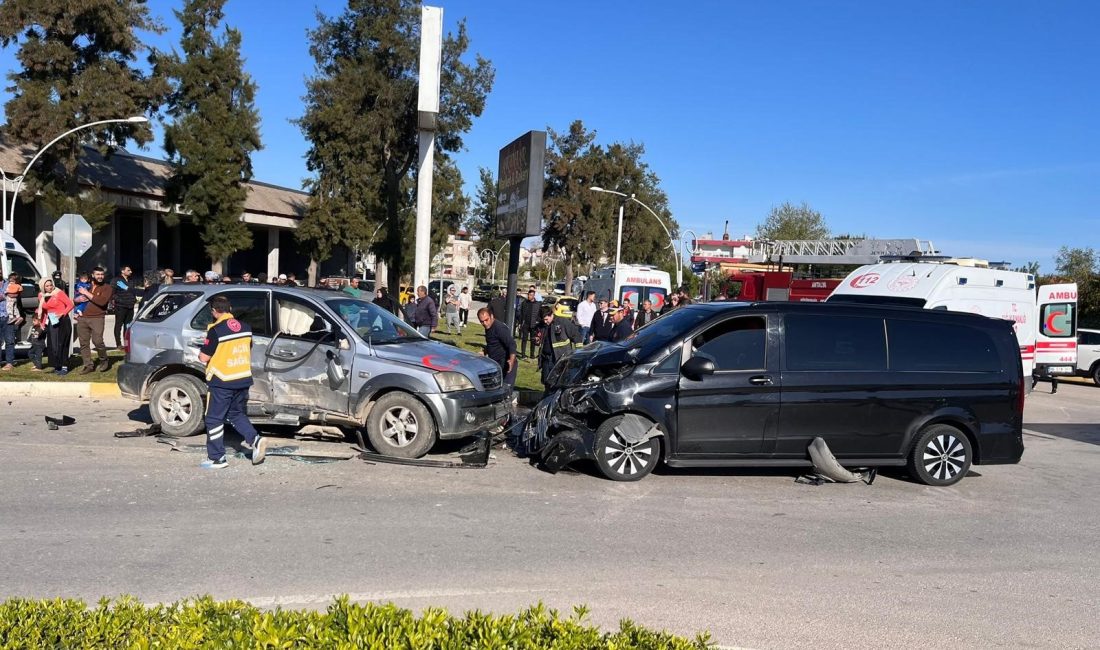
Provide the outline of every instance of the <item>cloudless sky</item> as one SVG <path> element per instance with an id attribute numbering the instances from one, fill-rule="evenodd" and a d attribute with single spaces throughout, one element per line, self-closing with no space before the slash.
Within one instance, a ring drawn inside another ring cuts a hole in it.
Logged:
<path id="1" fill-rule="evenodd" d="M 472 194 L 481 165 L 496 171 L 498 149 L 528 130 L 550 127 L 563 132 L 575 118 L 597 132 L 599 142 L 632 141 L 646 145 L 646 160 L 661 180 L 680 227 L 720 234 L 726 219 L 735 238 L 748 233 L 780 202 L 806 202 L 823 213 L 833 232 L 927 239 L 947 254 L 1021 263 L 1037 259 L 1049 273 L 1059 245 L 1100 247 L 1100 3 L 1090 1 L 932 0 L 887 2 L 831 0 L 665 2 L 581 0 L 439 0 L 448 31 L 465 16 L 474 51 L 491 60 L 498 74 L 484 114 L 476 121 L 457 160 Z M 305 78 L 314 72 L 306 38 L 317 10 L 332 16 L 345 6 L 339 1 L 229 0 L 226 21 L 242 31 L 246 66 L 258 84 L 264 150 L 254 155 L 255 179 L 297 188 L 308 174 L 303 157 L 308 145 L 291 119 L 301 116 Z M 180 1 L 151 0 L 150 6 L 170 30 L 147 41 L 159 48 L 178 44 L 179 30 L 172 11 Z M 0 53 L 0 69 L 11 70 L 16 63 L 11 48 Z M 158 142 L 144 154 L 163 156 Z"/>

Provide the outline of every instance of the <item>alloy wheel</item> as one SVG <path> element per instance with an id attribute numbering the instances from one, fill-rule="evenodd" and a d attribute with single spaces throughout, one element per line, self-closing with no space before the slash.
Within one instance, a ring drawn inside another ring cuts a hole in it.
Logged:
<path id="1" fill-rule="evenodd" d="M 930 439 L 923 452 L 923 459 L 924 467 L 928 474 L 935 479 L 943 481 L 952 479 L 960 473 L 966 464 L 966 449 L 960 440 L 954 435 L 942 434 Z"/>
<path id="2" fill-rule="evenodd" d="M 603 451 L 608 466 L 617 473 L 626 476 L 632 476 L 645 470 L 653 461 L 654 451 L 648 440 L 640 443 L 629 443 L 617 432 L 612 432 L 609 436 Z"/>
<path id="3" fill-rule="evenodd" d="M 383 425 L 382 433 L 394 447 L 404 447 L 411 443 L 419 431 L 419 423 L 411 410 L 404 407 L 399 406 L 389 409 L 383 416 Z"/>

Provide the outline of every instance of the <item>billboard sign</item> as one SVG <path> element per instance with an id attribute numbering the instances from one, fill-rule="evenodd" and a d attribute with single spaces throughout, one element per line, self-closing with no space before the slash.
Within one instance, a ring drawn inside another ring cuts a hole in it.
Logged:
<path id="1" fill-rule="evenodd" d="M 544 184 L 544 162 L 546 142 L 546 132 L 530 131 L 500 150 L 498 173 L 498 198 L 496 212 L 496 234 L 501 237 L 523 237 L 541 234 L 542 221 L 542 204 Z"/>

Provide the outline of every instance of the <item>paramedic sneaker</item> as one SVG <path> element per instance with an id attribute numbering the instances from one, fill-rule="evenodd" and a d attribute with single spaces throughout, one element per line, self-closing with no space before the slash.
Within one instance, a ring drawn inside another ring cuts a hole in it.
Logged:
<path id="1" fill-rule="evenodd" d="M 253 449 L 251 457 L 251 461 L 253 465 L 261 464 L 264 460 L 266 454 L 267 442 L 266 438 L 258 435 L 253 444 Z"/>
<path id="2" fill-rule="evenodd" d="M 219 469 L 226 468 L 228 464 L 225 456 L 218 460 L 212 460 L 208 459 L 201 462 L 199 467 L 202 469 Z"/>

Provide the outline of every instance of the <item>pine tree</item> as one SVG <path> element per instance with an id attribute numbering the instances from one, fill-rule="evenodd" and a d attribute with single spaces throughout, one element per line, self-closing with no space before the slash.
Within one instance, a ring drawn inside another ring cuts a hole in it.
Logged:
<path id="1" fill-rule="evenodd" d="M 39 148 L 66 131 L 100 120 L 127 118 L 152 113 L 161 105 L 167 89 L 164 80 L 136 65 L 139 54 L 147 50 L 135 33 L 139 31 L 159 33 L 164 30 L 150 14 L 143 0 L 4 0 L 0 5 L 0 46 L 18 45 L 17 58 L 23 68 L 9 74 L 11 98 L 5 103 L 8 141 Z M 94 191 L 80 201 L 77 168 L 87 142 L 96 145 L 104 156 L 131 140 L 142 146 L 153 138 L 146 124 L 118 123 L 81 131 L 50 146 L 28 176 L 24 199 L 42 191 L 53 210 L 109 213 L 108 205 L 97 198 Z M 105 218 L 96 218 L 94 226 L 106 224 Z"/>
<path id="2" fill-rule="evenodd" d="M 543 235 L 543 248 L 554 245 L 564 252 L 566 286 L 571 284 L 576 264 L 586 271 L 607 251 L 607 237 L 614 237 L 614 230 L 610 229 L 607 214 L 597 208 L 602 204 L 601 196 L 589 190 L 590 186 L 597 185 L 596 176 L 604 152 L 595 142 L 596 133 L 586 129 L 580 119 L 571 123 L 567 132 L 561 134 L 548 127 L 549 146 L 546 157 L 546 182 L 543 205 L 544 228 Z"/>
<path id="3" fill-rule="evenodd" d="M 385 234 L 374 241 L 373 249 L 390 267 L 389 285 L 395 286 L 412 253 L 410 223 L 415 221 L 415 191 L 411 182 L 418 157 L 417 122 L 417 79 L 419 63 L 420 4 L 412 0 L 349 0 L 348 7 L 337 17 L 318 16 L 319 25 L 309 32 L 311 54 L 316 60 L 316 75 L 307 82 L 306 111 L 298 123 L 310 143 L 306 165 L 316 176 L 308 184 L 312 196 L 296 236 L 316 261 L 326 259 L 336 245 L 358 248 L 381 223 Z M 490 63 L 478 56 L 473 66 L 461 60 L 469 45 L 464 22 L 459 24 L 458 33 L 445 36 L 442 50 L 440 111 L 436 136 L 438 181 L 447 154 L 462 150 L 462 137 L 482 111 L 495 74 Z"/>
<path id="4" fill-rule="evenodd" d="M 174 12 L 182 25 L 182 56 L 173 52 L 158 62 L 158 68 L 173 84 L 167 111 L 174 121 L 166 126 L 164 146 L 173 167 L 167 190 L 166 203 L 188 212 L 200 230 L 207 254 L 215 263 L 237 251 L 252 247 L 252 234 L 241 219 L 252 174 L 251 154 L 261 148 L 258 115 L 254 105 L 256 85 L 244 70 L 240 52 L 241 34 L 235 29 L 226 26 L 219 38 L 218 30 L 224 18 L 224 0 L 187 0 L 182 10 Z"/>
<path id="5" fill-rule="evenodd" d="M 486 168 L 479 168 L 479 183 L 473 207 L 464 221 L 464 225 L 473 238 L 477 240 L 479 251 L 489 250 L 495 252 L 507 240 L 499 238 L 496 232 L 496 208 L 498 203 L 497 184 L 492 171 Z"/>

